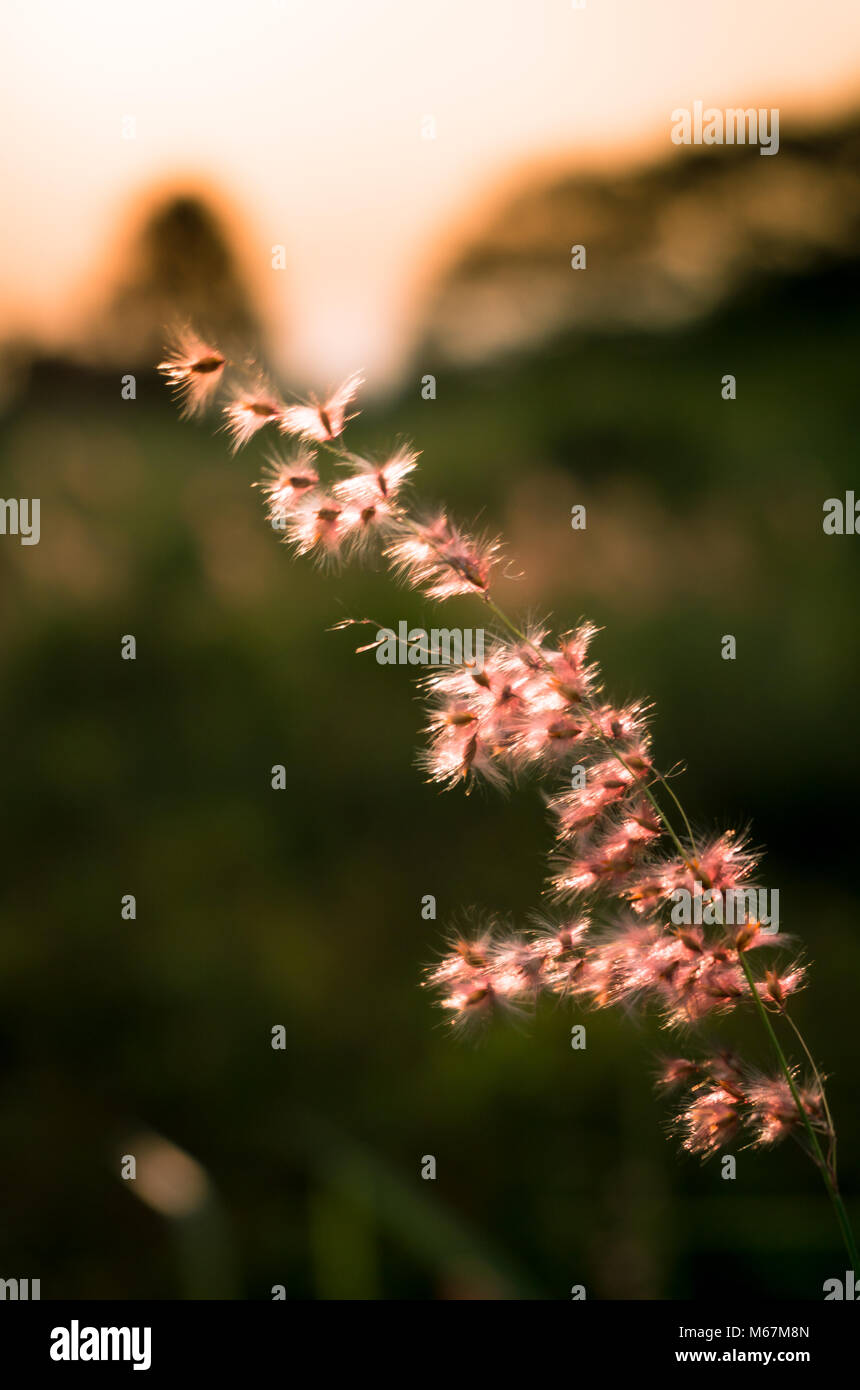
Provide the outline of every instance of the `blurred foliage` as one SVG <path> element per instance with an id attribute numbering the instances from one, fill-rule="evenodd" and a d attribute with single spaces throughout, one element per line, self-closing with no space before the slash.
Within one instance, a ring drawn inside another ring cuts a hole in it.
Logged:
<path id="1" fill-rule="evenodd" d="M 536 787 L 505 797 L 436 793 L 413 765 L 423 715 L 408 673 L 353 654 L 352 633 L 325 631 L 345 615 L 432 625 L 432 609 L 373 569 L 325 576 L 281 551 L 252 489 L 261 447 L 230 459 L 222 436 L 178 421 L 160 382 L 140 377 L 136 402 L 121 401 L 118 378 L 42 362 L 2 423 L 2 495 L 41 497 L 41 544 L 2 539 L 4 876 L 0 969 L 0 1185 L 5 1196 L 2 1275 L 41 1277 L 43 1297 L 269 1297 L 277 1284 L 292 1298 L 565 1297 L 580 1282 L 592 1297 L 820 1296 L 821 1282 L 844 1268 L 835 1225 L 815 1171 L 796 1148 L 739 1156 L 737 1181 L 683 1157 L 664 1133 L 671 1103 L 651 1092 L 656 1055 L 669 1044 L 655 1023 L 610 1012 L 589 1016 L 587 1051 L 571 1051 L 569 1009 L 546 1005 L 523 1027 L 496 1027 L 477 1046 L 450 1038 L 418 981 L 457 912 L 472 903 L 522 916 L 541 902 L 549 835 Z M 583 612 L 606 627 L 596 646 L 611 693 L 653 697 L 661 763 L 688 762 L 681 790 L 696 822 L 722 827 L 754 818 L 754 841 L 768 846 L 764 881 L 781 889 L 781 916 L 815 966 L 796 1013 L 831 1081 L 845 1191 L 860 1219 L 859 1041 L 851 1022 L 860 963 L 855 878 L 858 539 L 822 535 L 822 502 L 855 484 L 857 282 L 847 270 L 771 287 L 680 333 L 574 337 L 468 372 L 442 371 L 433 403 L 418 394 L 432 361 L 416 362 L 401 399 L 369 404 L 352 428 L 354 447 L 381 449 L 403 434 L 423 448 L 420 492 L 507 532 L 513 562 L 501 601 L 570 624 Z M 198 1217 L 165 1217 L 141 1203 L 119 1176 L 119 1154 L 142 1125 L 162 1134 L 202 1163 L 216 1195 Z M 769 1063 L 763 1040 L 738 1016 L 724 1033 Z M 588 504 L 588 530 L 570 531 L 570 506 Z M 440 921 L 421 920 L 420 899 L 436 894 Z M 738 661 L 720 660 L 720 637 L 737 636 Z M 120 897 L 137 895 L 137 921 L 120 920 Z M 285 764 L 289 790 L 271 791 L 270 768 Z M 720 399 L 723 373 L 737 375 L 738 400 Z M 121 636 L 136 635 L 137 661 L 120 660 Z M 421 1181 L 421 1159 L 436 1156 L 438 1180 Z M 270 1048 L 273 1024 L 286 1026 L 286 1051 Z"/>

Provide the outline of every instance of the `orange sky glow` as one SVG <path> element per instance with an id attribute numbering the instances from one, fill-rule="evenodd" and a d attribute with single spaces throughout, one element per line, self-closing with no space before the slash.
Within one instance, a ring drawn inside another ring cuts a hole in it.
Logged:
<path id="1" fill-rule="evenodd" d="M 584 10 L 565 0 L 211 0 L 6 1 L 0 22 L 4 67 L 0 169 L 5 205 L 0 262 L 0 336 L 27 332 L 56 347 L 73 338 L 111 271 L 111 260 L 130 211 L 156 187 L 209 189 L 238 215 L 237 243 L 245 269 L 265 308 L 279 366 L 307 382 L 326 382 L 360 364 L 380 383 L 394 376 L 413 332 L 419 290 L 450 253 L 453 239 L 517 175 L 545 167 L 611 167 L 673 153 L 669 135 L 672 108 L 692 105 L 780 107 L 782 138 L 795 122 L 822 119 L 856 107 L 860 96 L 860 7 L 845 0 L 588 0 Z M 287 270 L 271 268 L 271 247 L 286 246 Z M 125 117 L 134 117 L 135 138 L 122 137 Z"/>

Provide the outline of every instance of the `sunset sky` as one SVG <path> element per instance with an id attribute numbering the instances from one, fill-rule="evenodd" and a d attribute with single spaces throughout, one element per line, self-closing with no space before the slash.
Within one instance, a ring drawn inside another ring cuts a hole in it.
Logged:
<path id="1" fill-rule="evenodd" d="M 74 5 L 38 0 L 6 0 L 0 22 L 2 62 L 0 169 L 5 205 L 0 263 L 0 333 L 27 331 L 56 345 L 80 329 L 82 311 L 104 293 L 121 230 L 154 187 L 209 189 L 239 216 L 236 232 L 245 267 L 266 305 L 283 365 L 309 381 L 325 381 L 361 363 L 379 381 L 392 373 L 413 325 L 416 288 L 450 251 L 452 236 L 520 171 L 599 162 L 603 167 L 671 152 L 670 111 L 700 98 L 707 105 L 779 106 L 783 139 L 793 121 L 852 109 L 860 96 L 860 6 L 840 0 L 748 0 L 588 0 L 584 11 L 567 0 L 186 0 L 85 0 Z M 286 245 L 287 271 L 271 270 L 271 247 Z M 122 138 L 125 117 L 135 118 L 136 138 Z M 435 121 L 436 139 L 421 135 L 427 116 Z"/>

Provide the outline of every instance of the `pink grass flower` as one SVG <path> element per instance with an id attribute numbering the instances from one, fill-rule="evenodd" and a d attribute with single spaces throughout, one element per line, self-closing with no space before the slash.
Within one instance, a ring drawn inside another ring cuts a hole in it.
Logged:
<path id="1" fill-rule="evenodd" d="M 427 728 L 429 735 L 428 748 L 421 753 L 420 761 L 432 780 L 450 788 L 462 782 L 469 789 L 475 780 L 483 780 L 498 787 L 504 787 L 508 773 L 499 758 L 497 746 L 483 735 L 478 714 L 465 703 L 452 702 L 435 712 Z"/>
<path id="2" fill-rule="evenodd" d="M 775 970 L 766 970 L 764 980 L 756 982 L 757 992 L 782 1009 L 787 997 L 796 993 L 806 985 L 806 968 L 799 963 L 794 963 L 785 973 L 781 974 Z"/>
<path id="3" fill-rule="evenodd" d="M 347 406 L 353 401 L 364 381 L 362 372 L 356 372 L 346 379 L 338 389 L 323 402 L 313 396 L 306 402 L 282 408 L 279 412 L 279 427 L 283 433 L 296 435 L 303 439 L 324 443 L 332 441 L 342 433 L 348 420 L 355 417 L 346 415 Z"/>
<path id="4" fill-rule="evenodd" d="M 468 729 L 477 736 L 491 763 L 490 780 L 499 785 L 516 769 L 511 757 L 520 700 L 499 663 L 496 650 L 491 647 L 480 670 L 466 665 L 429 675 L 425 683 L 431 693 L 430 745 L 426 765 L 436 779 L 449 784 L 449 762 L 445 745 L 454 742 L 450 732 L 452 728 Z M 479 775 L 486 765 L 483 760 L 471 767 L 472 775 Z M 436 762 L 441 751 L 441 764 Z"/>
<path id="5" fill-rule="evenodd" d="M 583 972 L 588 953 L 586 940 L 591 924 L 587 915 L 579 914 L 555 925 L 541 921 L 531 930 L 531 947 L 540 961 L 539 984 L 544 990 L 559 995 L 571 995 L 588 992 Z"/>
<path id="6" fill-rule="evenodd" d="M 686 1086 L 698 1080 L 702 1073 L 702 1064 L 686 1058 L 669 1058 L 662 1061 L 658 1077 L 658 1085 L 666 1089 L 671 1089 L 681 1086 Z"/>
<path id="7" fill-rule="evenodd" d="M 744 840 L 736 837 L 733 831 L 710 840 L 695 856 L 692 852 L 685 859 L 678 856 L 644 865 L 640 877 L 628 887 L 627 898 L 637 911 L 646 912 L 670 900 L 681 888 L 692 894 L 723 894 L 729 891 L 737 891 L 757 863 L 757 856 L 748 850 Z"/>
<path id="8" fill-rule="evenodd" d="M 549 925 L 542 922 L 533 929 L 534 940 L 552 959 L 557 959 L 571 952 L 578 952 L 583 949 L 586 937 L 591 929 L 591 920 L 587 914 L 578 914 L 558 924 Z"/>
<path id="9" fill-rule="evenodd" d="M 547 766 L 562 762 L 569 763 L 577 761 L 582 747 L 588 745 L 591 735 L 589 725 L 566 709 L 542 708 L 527 696 L 516 720 L 515 743 L 518 757 L 525 763 L 535 763 Z"/>
<path id="10" fill-rule="evenodd" d="M 299 555 L 311 554 L 324 566 L 337 564 L 342 556 L 344 546 L 349 537 L 353 519 L 335 498 L 323 492 L 313 490 L 300 499 L 287 520 L 285 540 L 294 545 Z"/>
<path id="11" fill-rule="evenodd" d="M 301 449 L 288 459 L 275 454 L 270 455 L 263 480 L 253 486 L 258 486 L 266 497 L 269 519 L 274 522 L 282 522 L 287 515 L 294 510 L 300 501 L 319 486 L 319 477 L 316 469 L 315 456 L 311 451 Z"/>
<path id="12" fill-rule="evenodd" d="M 647 707 L 637 702 L 623 707 L 616 707 L 609 705 L 603 705 L 591 711 L 591 717 L 604 738 L 612 742 L 635 742 L 643 739 L 646 735 L 646 721 Z"/>
<path id="13" fill-rule="evenodd" d="M 681 967 L 666 984 L 665 991 L 667 1008 L 666 1019 L 668 1026 L 684 1025 L 697 1022 L 714 1012 L 724 1012 L 734 1008 L 738 1001 L 749 994 L 749 987 L 739 967 L 703 951 L 697 961 L 682 963 Z"/>
<path id="14" fill-rule="evenodd" d="M 384 502 L 391 505 L 406 479 L 416 468 L 419 454 L 411 449 L 402 447 L 381 463 L 350 456 L 342 462 L 354 470 L 351 476 L 337 484 L 335 490 L 346 499 L 357 504 L 376 503 Z"/>
<path id="15" fill-rule="evenodd" d="M 518 1014 L 540 988 L 541 957 L 527 942 L 513 934 L 501 932 L 497 924 L 492 923 L 472 938 L 455 937 L 451 950 L 427 973 L 426 984 L 440 991 L 440 1006 L 449 1013 L 451 1026 L 458 1029 L 469 1029 L 482 1024 L 499 1011 Z"/>
<path id="16" fill-rule="evenodd" d="M 599 629 L 590 623 L 583 623 L 574 631 L 561 635 L 556 650 L 542 651 L 551 669 L 551 682 L 567 703 L 576 704 L 592 695 L 597 688 L 598 666 L 587 661 L 587 652 Z"/>
<path id="17" fill-rule="evenodd" d="M 430 693 L 429 741 L 423 761 L 432 779 L 445 786 L 482 780 L 501 787 L 520 774 L 576 766 L 576 781 L 546 799 L 556 826 L 555 893 L 576 898 L 572 916 L 558 924 L 542 921 L 518 934 L 493 922 L 458 935 L 428 976 L 454 1028 L 470 1028 L 501 1012 L 519 1014 L 544 993 L 576 999 L 585 1006 L 656 1010 L 664 1025 L 694 1032 L 701 1023 L 751 1001 L 753 991 L 766 1012 L 784 1013 L 787 999 L 806 982 L 801 963 L 769 968 L 751 985 L 749 955 L 764 948 L 785 946 L 786 937 L 765 931 L 748 895 L 741 914 L 703 916 L 702 925 L 670 926 L 669 901 L 679 888 L 718 899 L 748 882 L 758 860 L 743 837 L 730 832 L 682 849 L 677 828 L 658 806 L 666 781 L 653 767 L 648 727 L 649 705 L 607 703 L 590 652 L 597 628 L 584 623 L 554 640 L 548 624 L 533 625 L 513 639 L 494 637 L 482 665 L 434 671 L 425 681 Z M 488 596 L 501 557 L 498 539 L 467 534 L 442 511 L 423 521 L 410 516 L 400 495 L 418 456 L 404 445 L 379 464 L 336 446 L 363 378 L 355 373 L 329 398 L 285 406 L 259 374 L 254 385 L 235 394 L 223 412 L 234 452 L 268 424 L 324 448 L 346 472 L 331 482 L 321 482 L 316 454 L 301 447 L 292 458 L 271 457 L 260 484 L 269 512 L 298 551 L 330 565 L 379 541 L 396 574 L 432 598 L 482 597 L 502 628 L 517 630 Z M 674 1057 L 663 1064 L 660 1085 L 689 1087 L 689 1102 L 676 1118 L 686 1150 L 708 1157 L 746 1128 L 756 1146 L 769 1145 L 793 1133 L 804 1143 L 805 1121 L 835 1139 L 821 1084 L 798 1086 L 799 1106 L 787 1081 L 754 1074 L 726 1049 L 698 1058 Z M 200 337 L 185 331 L 159 366 L 188 414 L 198 414 L 211 401 L 222 380 L 226 359 Z M 835 1145 L 822 1164 L 836 1189 Z M 670 837 L 679 853 L 665 850 Z"/>
<path id="18" fill-rule="evenodd" d="M 601 965 L 597 975 L 601 987 L 594 1000 L 600 1008 L 619 1003 L 642 1002 L 656 993 L 666 975 L 675 969 L 682 948 L 676 940 L 653 924 L 645 926 L 635 920 L 620 918 L 609 932 L 593 949 L 592 956 Z"/>
<path id="19" fill-rule="evenodd" d="M 181 405 L 181 415 L 186 419 L 203 413 L 217 391 L 223 375 L 226 359 L 220 352 L 187 328 L 176 333 L 172 342 L 165 350 L 168 356 L 156 368 L 166 377 Z"/>
<path id="20" fill-rule="evenodd" d="M 712 1079 L 727 1087 L 740 1099 L 745 1096 L 744 1068 L 739 1057 L 729 1049 L 723 1048 L 720 1052 L 713 1056 L 708 1057 L 702 1065 Z"/>
<path id="21" fill-rule="evenodd" d="M 577 893 L 601 887 L 619 893 L 636 869 L 647 845 L 658 834 L 632 818 L 628 818 L 585 843 L 572 858 L 568 859 L 553 879 L 553 887 L 559 894 Z"/>
<path id="22" fill-rule="evenodd" d="M 397 574 L 413 587 L 422 588 L 429 597 L 441 600 L 460 595 L 487 595 L 490 576 L 498 561 L 499 541 L 485 537 L 470 537 L 448 520 L 446 513 L 441 513 L 429 522 L 416 525 L 408 534 L 395 541 L 385 552 Z"/>
<path id="23" fill-rule="evenodd" d="M 344 507 L 346 513 L 351 520 L 352 540 L 355 549 L 362 552 L 373 539 L 389 534 L 396 521 L 403 514 L 396 498 L 401 485 L 416 465 L 417 455 L 403 449 L 381 465 L 352 457 L 348 462 L 353 470 L 351 474 L 335 483 L 332 488 L 333 495 Z"/>
<path id="24" fill-rule="evenodd" d="M 732 1140 L 737 1133 L 740 1125 L 740 1117 L 737 1098 L 722 1086 L 714 1086 L 701 1094 L 684 1110 L 677 1115 L 675 1122 L 684 1136 L 682 1141 L 684 1149 L 691 1153 L 709 1157 Z"/>
<path id="25" fill-rule="evenodd" d="M 267 387 L 261 385 L 256 388 L 238 393 L 224 409 L 225 427 L 231 437 L 231 451 L 235 454 L 252 438 L 268 424 L 277 423 L 282 409 L 282 403 Z"/>
<path id="26" fill-rule="evenodd" d="M 633 750 L 629 750 L 623 766 L 616 758 L 605 758 L 588 766 L 586 784 L 581 788 L 558 793 L 549 799 L 549 809 L 557 824 L 557 837 L 562 842 L 568 841 L 591 827 L 614 806 L 635 792 L 650 765 L 644 747 L 640 745 Z M 642 816 L 642 823 L 655 828 L 653 817 L 643 812 L 638 798 L 634 804 L 636 817 Z"/>
<path id="27" fill-rule="evenodd" d="M 804 1125 L 802 1115 L 796 1104 L 787 1080 L 780 1076 L 772 1078 L 761 1077 L 747 1085 L 747 1098 L 751 1109 L 745 1120 L 754 1134 L 754 1143 L 761 1147 L 776 1144 Z M 827 1129 L 821 1093 L 817 1083 L 801 1087 L 795 1082 L 802 1109 L 815 1128 Z"/>
<path id="28" fill-rule="evenodd" d="M 707 842 L 695 857 L 691 856 L 689 863 L 676 863 L 673 877 L 675 887 L 685 887 L 692 891 L 698 882 L 704 890 L 714 890 L 721 893 L 737 888 L 750 875 L 759 857 L 748 849 L 745 838 L 730 831 Z"/>
<path id="29" fill-rule="evenodd" d="M 685 1086 L 695 1091 L 709 1081 L 718 1085 L 741 1103 L 746 1102 L 746 1086 L 743 1067 L 738 1057 L 726 1048 L 716 1054 L 703 1057 L 697 1060 L 686 1058 L 667 1058 L 662 1061 L 657 1084 L 667 1089 Z"/>

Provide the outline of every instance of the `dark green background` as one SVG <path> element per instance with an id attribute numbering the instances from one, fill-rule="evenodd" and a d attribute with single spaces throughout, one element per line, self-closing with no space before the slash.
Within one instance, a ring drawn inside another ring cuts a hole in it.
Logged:
<path id="1" fill-rule="evenodd" d="M 590 1015 L 586 1053 L 569 1049 L 570 1009 L 549 1002 L 523 1027 L 496 1026 L 478 1046 L 453 1039 L 419 983 L 452 918 L 471 904 L 523 917 L 540 902 L 550 837 L 538 793 L 439 795 L 414 766 L 423 713 L 408 671 L 354 655 L 352 634 L 325 631 L 345 615 L 433 626 L 435 610 L 373 568 L 325 576 L 279 547 L 253 490 L 261 446 L 230 459 L 223 436 L 180 422 L 155 374 L 139 374 L 137 401 L 120 400 L 120 374 L 35 362 L 2 421 L 2 495 L 41 497 L 41 544 L 1 537 L 3 926 L 0 938 L 0 1276 L 42 1278 L 42 1297 L 268 1298 L 277 1283 L 293 1298 L 565 1297 L 580 1282 L 592 1298 L 821 1297 L 821 1282 L 845 1269 L 834 1221 L 814 1168 L 792 1144 L 768 1155 L 738 1150 L 738 1180 L 682 1156 L 665 1132 L 671 1104 L 652 1093 L 655 1059 L 668 1042 L 655 1024 L 614 1011 Z M 782 921 L 814 966 L 795 1013 L 829 1076 L 847 1201 L 860 1219 L 857 992 L 857 538 L 823 535 L 822 502 L 857 485 L 857 267 L 821 267 L 736 298 L 707 322 L 677 333 L 568 337 L 487 367 L 458 372 L 417 355 L 398 400 L 369 402 L 351 430 L 353 447 L 381 449 L 404 435 L 424 451 L 416 486 L 423 496 L 506 532 L 525 577 L 505 581 L 498 598 L 513 610 L 604 624 L 595 649 L 614 698 L 653 697 L 660 763 L 689 765 L 679 788 L 697 825 L 752 824 L 754 842 L 767 847 L 763 882 L 780 889 Z M 188 1151 L 206 1168 L 216 1196 L 198 1215 L 171 1221 L 138 1202 L 118 1170 L 129 1134 L 149 1127 Z M 734 1016 L 723 1035 L 769 1065 L 765 1041 Z M 587 503 L 588 531 L 570 531 L 570 505 Z M 421 401 L 419 379 L 436 370 L 438 399 Z M 122 894 L 137 895 L 137 921 L 120 921 Z M 445 621 L 479 622 L 475 608 L 453 605 Z M 420 899 L 436 894 L 440 920 L 421 920 Z M 720 660 L 722 634 L 737 636 L 737 661 Z M 724 372 L 737 376 L 738 401 L 720 399 Z M 270 768 L 286 765 L 288 790 L 271 791 Z M 120 660 L 120 638 L 136 635 L 137 661 Z M 424 1154 L 436 1155 L 437 1181 L 419 1179 Z M 286 1026 L 287 1051 L 272 1051 L 270 1029 Z"/>

